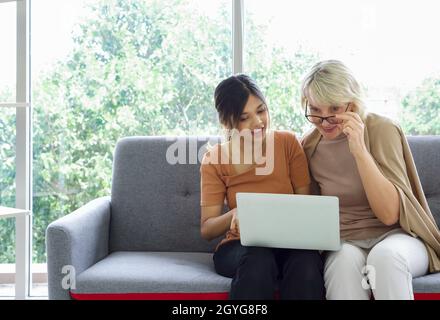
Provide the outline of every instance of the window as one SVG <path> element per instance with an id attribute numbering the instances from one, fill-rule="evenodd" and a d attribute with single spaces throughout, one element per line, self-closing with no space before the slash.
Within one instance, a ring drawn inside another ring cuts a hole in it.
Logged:
<path id="1" fill-rule="evenodd" d="M 50 222 L 73 211 L 92 199 L 109 194 L 114 145 L 119 138 L 131 135 L 199 135 L 219 134 L 218 118 L 213 105 L 213 91 L 218 82 L 232 73 L 232 65 L 241 66 L 242 52 L 238 49 L 232 58 L 232 4 L 242 4 L 237 0 L 130 0 L 41 0 L 32 2 L 30 34 L 23 22 L 29 23 L 28 0 L 8 1 L 0 0 L 0 140 L 0 204 L 12 206 L 31 204 L 33 213 L 33 264 L 34 295 L 48 294 L 38 286 L 46 280 L 45 229 Z M 243 46 L 244 68 L 235 71 L 248 73 L 255 78 L 267 97 L 271 112 L 272 123 L 275 128 L 304 132 L 308 125 L 299 107 L 299 85 L 302 75 L 317 61 L 330 58 L 342 60 L 351 67 L 365 87 L 369 110 L 387 115 L 399 121 L 407 134 L 440 134 L 440 48 L 436 32 L 440 27 L 436 14 L 440 11 L 440 3 L 435 0 L 406 1 L 350 0 L 270 1 L 244 0 L 244 37 L 235 37 L 239 47 Z M 0 221 L 0 264 L 13 263 L 14 227 L 12 221 Z M 32 52 L 32 69 L 25 75 L 24 61 L 30 57 L 26 42 L 26 36 L 30 37 Z M 31 101 L 32 105 L 32 149 L 29 131 Z M 30 82 L 32 90 L 30 99 L 27 86 Z M 27 162 L 32 150 L 32 165 Z"/>
<path id="2" fill-rule="evenodd" d="M 231 73 L 231 0 L 210 2 L 200 0 L 132 1 L 77 1 L 39 0 L 32 5 L 32 59 L 33 147 L 33 208 L 34 218 L 33 258 L 34 266 L 43 270 L 46 261 L 44 236 L 47 225 L 56 219 L 73 211 L 94 198 L 110 194 L 113 151 L 117 140 L 122 137 L 132 135 L 155 135 L 218 134 L 218 121 L 213 102 L 213 91 L 218 82 Z"/>
<path id="3" fill-rule="evenodd" d="M 256 0 L 245 2 L 245 72 L 251 73 L 264 88 L 272 107 L 274 121 L 277 126 L 298 131 L 304 131 L 303 120 L 299 118 L 300 110 L 298 88 L 302 74 L 317 61 L 325 59 L 338 59 L 344 61 L 354 72 L 365 87 L 367 107 L 371 111 L 388 116 L 400 122 L 407 134 L 440 134 L 440 120 L 435 115 L 439 115 L 440 107 L 439 85 L 440 77 L 440 43 L 436 40 L 440 22 L 436 16 L 440 9 L 440 3 L 434 0 L 406 1 L 337 0 L 333 1 L 318 0 L 289 2 L 277 0 L 271 2 Z M 428 110 L 426 102 L 430 96 L 435 100 L 430 102 Z M 297 111 L 298 117 L 292 115 L 293 105 Z"/>

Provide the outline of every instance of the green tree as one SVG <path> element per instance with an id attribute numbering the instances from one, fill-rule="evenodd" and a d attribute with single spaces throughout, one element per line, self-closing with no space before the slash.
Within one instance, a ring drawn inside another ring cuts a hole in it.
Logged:
<path id="1" fill-rule="evenodd" d="M 415 135 L 440 135 L 440 78 L 428 78 L 417 88 L 404 97 L 402 102 L 403 110 L 401 117 L 401 121 L 402 127 L 406 134 Z"/>
<path id="2" fill-rule="evenodd" d="M 245 72 L 249 73 L 256 81 L 261 88 L 266 97 L 270 112 L 272 129 L 291 130 L 300 135 L 305 132 L 309 125 L 303 114 L 300 104 L 300 84 L 302 77 L 314 64 L 320 60 L 319 56 L 316 52 L 311 52 L 300 47 L 297 51 L 287 49 L 281 44 L 266 43 L 265 39 L 269 39 L 267 25 L 260 25 L 255 22 L 257 20 L 251 11 L 247 11 L 245 23 L 246 27 L 245 32 L 245 62 Z M 269 19 L 268 24 L 272 23 Z"/>
<path id="3" fill-rule="evenodd" d="M 217 132 L 217 117 L 212 104 L 213 87 L 223 78 L 231 74 L 230 21 L 229 11 L 225 8 L 214 18 L 204 16 L 189 1 L 181 0 L 155 1 L 102 0 L 90 6 L 90 15 L 79 24 L 78 30 L 74 35 L 74 47 L 67 60 L 61 62 L 34 84 L 34 261 L 45 262 L 44 233 L 48 223 L 70 212 L 94 198 L 110 194 L 110 188 L 113 150 L 117 140 L 127 135 L 210 134 Z"/>
<path id="4" fill-rule="evenodd" d="M 273 57 L 273 59 L 267 59 L 262 55 L 255 58 L 261 61 L 251 61 L 249 64 L 250 74 L 259 84 L 265 93 L 271 114 L 271 126 L 275 129 L 295 131 L 299 137 L 305 132 L 309 125 L 304 116 L 300 104 L 300 84 L 302 75 L 318 60 L 318 56 L 301 51 L 291 53 L 279 48 L 273 48 L 268 54 L 269 57 Z"/>

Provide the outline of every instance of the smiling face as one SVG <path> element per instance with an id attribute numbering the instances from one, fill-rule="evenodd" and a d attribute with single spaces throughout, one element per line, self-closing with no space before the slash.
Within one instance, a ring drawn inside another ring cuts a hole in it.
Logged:
<path id="1" fill-rule="evenodd" d="M 348 111 L 356 113 L 363 118 L 365 110 L 365 104 L 363 100 L 363 92 L 361 86 L 354 76 L 351 70 L 343 63 L 337 60 L 326 60 L 316 63 L 304 77 L 301 83 L 301 106 L 306 109 L 306 115 L 309 121 L 313 123 L 322 135 L 324 139 L 333 139 L 342 134 L 343 124 L 334 118 L 321 119 L 317 118 L 313 121 L 310 120 L 310 116 L 328 117 Z"/>
<path id="2" fill-rule="evenodd" d="M 343 126 L 342 120 L 334 118 L 329 119 L 321 121 L 322 119 L 318 117 L 329 117 L 349 111 L 351 104 L 318 104 L 312 99 L 307 100 L 310 101 L 307 105 L 306 113 L 308 116 L 309 121 L 313 123 L 318 130 L 322 135 L 324 140 L 331 140 L 336 138 L 342 134 Z"/>
<path id="3" fill-rule="evenodd" d="M 251 94 L 240 116 L 237 126 L 237 130 L 241 132 L 243 130 L 250 130 L 253 136 L 260 136 L 264 137 L 267 129 L 269 125 L 269 116 L 268 109 L 264 102 L 255 96 Z"/>

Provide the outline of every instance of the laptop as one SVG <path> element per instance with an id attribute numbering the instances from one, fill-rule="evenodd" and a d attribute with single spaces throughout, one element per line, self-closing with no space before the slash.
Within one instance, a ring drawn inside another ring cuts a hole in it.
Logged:
<path id="1" fill-rule="evenodd" d="M 340 249 L 339 202 L 338 197 L 286 194 L 252 193 L 237 193 L 236 195 L 241 243 L 244 246 L 255 246 L 281 248 L 323 250 L 331 250 L 335 251 Z"/>

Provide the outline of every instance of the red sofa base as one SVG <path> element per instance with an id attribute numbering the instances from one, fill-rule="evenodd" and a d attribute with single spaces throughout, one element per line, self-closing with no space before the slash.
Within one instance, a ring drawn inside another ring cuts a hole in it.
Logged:
<path id="1" fill-rule="evenodd" d="M 70 294 L 73 299 L 78 300 L 228 300 L 228 292 L 196 293 L 109 293 L 77 294 L 71 292 Z M 415 293 L 414 296 L 415 300 L 440 300 L 440 293 Z"/>
<path id="2" fill-rule="evenodd" d="M 108 293 L 78 294 L 70 292 L 70 295 L 73 299 L 78 300 L 228 300 L 228 293 L 185 293 Z"/>

